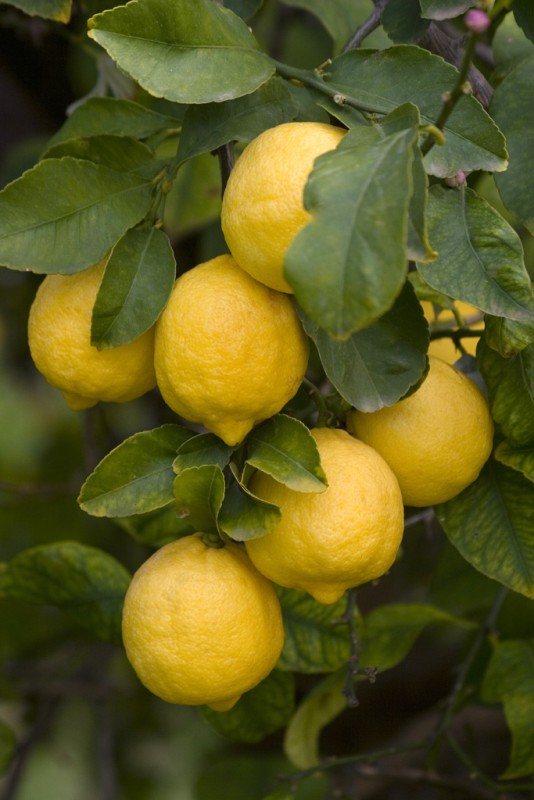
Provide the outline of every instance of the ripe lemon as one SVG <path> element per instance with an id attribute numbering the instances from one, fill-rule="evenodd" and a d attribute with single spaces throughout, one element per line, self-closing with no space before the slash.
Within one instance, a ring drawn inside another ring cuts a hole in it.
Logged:
<path id="1" fill-rule="evenodd" d="M 222 229 L 230 251 L 239 265 L 258 280 L 275 289 L 289 293 L 293 291 L 283 275 L 285 253 L 296 234 L 311 219 L 303 204 L 303 191 L 315 159 L 320 155 L 335 148 L 345 133 L 343 129 L 323 123 L 313 122 L 290 122 L 267 129 L 247 145 L 231 172 L 223 197 L 221 215 Z"/>
<path id="2" fill-rule="evenodd" d="M 433 505 L 451 499 L 475 480 L 492 450 L 493 424 L 486 400 L 476 384 L 464 374 L 437 357 L 429 356 L 429 372 L 423 383 L 413 394 L 391 406 L 369 413 L 353 410 L 348 413 L 347 422 L 349 431 L 378 451 L 385 459 L 397 477 L 406 505 L 417 506 Z"/>
<path id="3" fill-rule="evenodd" d="M 155 366 L 158 384 L 165 402 L 177 413 L 191 422 L 200 423 L 230 445 L 238 444 L 255 424 L 276 414 L 295 394 L 305 374 L 309 352 L 309 341 L 304 333 L 291 298 L 258 282 L 240 268 L 230 255 L 222 255 L 189 270 L 177 280 L 169 302 L 156 325 L 155 350 Z"/>
<path id="4" fill-rule="evenodd" d="M 439 309 L 437 314 L 433 305 L 430 301 L 421 301 L 425 317 L 430 325 L 431 331 L 442 330 L 456 330 L 458 326 L 453 313 L 450 309 Z M 428 352 L 451 364 L 457 361 L 462 354 L 456 347 L 452 339 L 447 337 L 431 340 Z M 457 300 L 455 306 L 463 319 L 466 327 L 475 330 L 483 330 L 484 324 L 482 312 L 474 306 Z M 478 338 L 472 337 L 467 337 L 462 340 L 462 346 L 467 353 L 475 357 Z"/>
<path id="5" fill-rule="evenodd" d="M 293 491 L 264 473 L 256 472 L 249 486 L 254 495 L 280 506 L 282 514 L 280 521 L 262 537 L 246 542 L 247 552 L 259 571 L 272 580 L 286 587 L 306 591 L 321 603 L 332 603 L 339 599 L 346 589 L 379 578 L 389 569 L 395 560 L 403 533 L 403 504 L 397 480 L 381 456 L 370 447 L 358 441 L 343 430 L 321 428 L 312 430 L 328 482 L 326 492 L 312 494 Z"/>
<path id="6" fill-rule="evenodd" d="M 68 405 L 73 410 L 87 409 L 99 401 L 114 402 L 125 402 L 138 397 L 155 387 L 156 383 L 153 364 L 154 350 L 154 329 L 150 330 L 132 342 L 117 347 L 101 350 L 91 345 L 91 321 L 92 311 L 105 268 L 105 260 L 74 275 L 47 275 L 40 285 L 30 310 L 28 325 L 28 338 L 31 355 L 37 368 L 51 385 L 61 390 Z"/>
<path id="7" fill-rule="evenodd" d="M 280 605 L 273 585 L 254 568 L 243 549 L 231 542 L 220 548 L 207 547 L 199 533 L 170 542 L 145 561 L 134 575 L 125 597 L 122 625 L 123 640 L 127 656 L 142 683 L 152 692 L 167 702 L 188 705 L 206 704 L 219 711 L 227 710 L 235 704 L 241 695 L 262 681 L 275 666 L 283 646 L 284 632 Z"/>

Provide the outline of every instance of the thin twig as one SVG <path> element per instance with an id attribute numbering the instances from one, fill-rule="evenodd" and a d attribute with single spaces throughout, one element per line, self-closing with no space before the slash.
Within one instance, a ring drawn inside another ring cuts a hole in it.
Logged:
<path id="1" fill-rule="evenodd" d="M 346 593 L 347 603 L 345 613 L 342 619 L 347 624 L 349 631 L 350 653 L 348 661 L 346 682 L 343 689 L 343 693 L 347 699 L 347 704 L 349 708 L 355 708 L 360 704 L 356 694 L 356 683 L 357 677 L 360 672 L 359 657 L 359 644 L 355 621 L 356 605 L 356 590 L 352 588 Z"/>
<path id="2" fill-rule="evenodd" d="M 366 38 L 378 28 L 381 22 L 381 18 L 383 10 L 387 4 L 388 0 L 375 0 L 375 5 L 373 10 L 370 14 L 361 24 L 357 29 L 354 34 L 344 47 L 343 52 L 358 48 Z"/>
<path id="3" fill-rule="evenodd" d="M 219 167 L 221 178 L 221 191 L 223 194 L 235 161 L 234 148 L 234 142 L 230 142 L 218 148 L 216 152 L 219 160 Z"/>

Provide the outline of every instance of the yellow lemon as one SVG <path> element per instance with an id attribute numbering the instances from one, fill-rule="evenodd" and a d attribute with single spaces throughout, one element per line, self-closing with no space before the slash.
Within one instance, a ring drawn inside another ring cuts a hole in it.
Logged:
<path id="1" fill-rule="evenodd" d="M 138 397 L 155 387 L 156 382 L 153 364 L 154 350 L 154 332 L 153 328 L 132 342 L 117 347 L 100 350 L 91 344 L 91 323 L 92 311 L 104 272 L 105 260 L 87 269 L 72 275 L 47 275 L 40 285 L 30 311 L 28 323 L 28 338 L 31 355 L 37 368 L 51 385 L 61 390 L 69 407 L 74 410 L 89 408 L 99 401 L 114 402 L 125 402 Z"/>
<path id="2" fill-rule="evenodd" d="M 406 505 L 417 506 L 433 505 L 450 499 L 458 494 L 475 480 L 492 451 L 493 424 L 485 397 L 475 383 L 464 374 L 437 357 L 429 356 L 429 372 L 422 384 L 413 394 L 389 407 L 370 413 L 353 410 L 348 413 L 347 422 L 349 431 L 378 451 L 385 459 L 397 477 Z"/>
<path id="3" fill-rule="evenodd" d="M 237 161 L 231 173 L 223 196 L 221 216 L 222 229 L 230 251 L 239 265 L 258 280 L 277 290 L 291 293 L 292 289 L 284 277 L 284 259 L 286 251 L 295 236 L 311 217 L 302 204 L 304 188 L 315 159 L 320 155 L 335 148 L 345 133 L 343 129 L 327 124 L 315 122 L 290 122 L 268 129 L 249 143 Z"/>
<path id="4" fill-rule="evenodd" d="M 267 676 L 277 662 L 283 645 L 284 633 L 280 604 L 272 584 L 254 568 L 243 549 L 231 542 L 220 548 L 208 547 L 199 532 L 167 544 L 153 554 L 135 573 L 125 596 L 122 625 L 123 640 L 127 656 L 142 683 L 154 694 L 170 703 L 190 705 L 206 704 L 219 711 L 230 709 L 243 693 L 251 689 Z"/>
<path id="5" fill-rule="evenodd" d="M 431 331 L 444 330 L 456 330 L 458 326 L 453 313 L 450 309 L 440 309 L 437 314 L 432 302 L 427 301 L 421 301 L 425 317 L 429 323 Z M 461 354 L 450 337 L 431 340 L 428 353 L 452 364 L 460 358 Z M 456 301 L 455 305 L 464 321 L 465 326 L 473 330 L 484 330 L 483 313 L 477 308 L 461 301 Z M 467 354 L 475 356 L 479 337 L 467 337 L 462 340 L 462 345 Z"/>
<path id="6" fill-rule="evenodd" d="M 358 441 L 343 430 L 320 428 L 313 431 L 329 486 L 323 493 L 302 493 L 291 490 L 264 473 L 256 472 L 249 485 L 253 494 L 280 507 L 282 514 L 280 521 L 262 537 L 246 542 L 247 552 L 259 571 L 282 586 L 306 591 L 321 603 L 333 603 L 349 588 L 381 577 L 394 563 L 402 538 L 404 523 L 402 498 L 396 478 L 381 456 L 370 447 Z"/>
<path id="7" fill-rule="evenodd" d="M 190 269 L 177 280 L 171 298 L 156 326 L 155 365 L 158 384 L 165 402 L 178 414 L 193 423 L 200 423 L 230 445 L 238 444 L 255 424 L 274 415 L 294 396 L 305 374 L 309 352 L 309 341 L 304 333 L 292 300 L 288 295 L 273 290 L 258 282 L 240 268 L 230 255 L 223 255 Z"/>

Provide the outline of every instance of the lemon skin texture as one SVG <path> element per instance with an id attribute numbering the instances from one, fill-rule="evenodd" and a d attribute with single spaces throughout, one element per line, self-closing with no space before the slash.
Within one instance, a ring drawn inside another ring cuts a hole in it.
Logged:
<path id="1" fill-rule="evenodd" d="M 230 255 L 223 255 L 195 267 L 178 278 L 167 306 L 156 324 L 155 365 L 158 385 L 165 402 L 178 414 L 190 422 L 200 423 L 230 445 L 238 444 L 255 424 L 274 415 L 294 396 L 303 379 L 308 364 L 309 344 L 291 298 L 258 282 L 240 268 Z"/>
<path id="2" fill-rule="evenodd" d="M 348 413 L 347 424 L 349 431 L 378 451 L 388 463 L 398 479 L 405 504 L 412 506 L 428 506 L 447 501 L 458 494 L 475 480 L 491 452 L 494 427 L 485 397 L 473 381 L 449 364 L 434 356 L 429 356 L 429 372 L 422 384 L 413 394 L 391 406 L 369 413 L 353 410 Z"/>
<path id="3" fill-rule="evenodd" d="M 99 350 L 91 344 L 91 318 L 93 308 L 103 275 L 105 262 L 100 263 L 73 275 L 49 275 L 41 282 L 30 310 L 28 324 L 28 338 L 31 355 L 35 365 L 51 385 L 61 390 L 68 405 L 73 411 L 91 407 L 100 401 L 123 403 L 138 397 L 155 387 L 156 381 L 153 363 L 154 353 L 154 328 L 130 343 L 109 349 Z"/>
<path id="4" fill-rule="evenodd" d="M 142 683 L 153 693 L 169 703 L 189 705 L 208 705 L 219 712 L 231 708 L 243 694 L 264 679 L 275 666 L 283 646 L 284 632 L 280 605 L 273 585 L 254 568 L 243 549 L 231 542 L 220 548 L 207 547 L 199 533 L 166 544 L 140 566 L 134 575 L 125 597 L 122 622 L 122 634 L 127 657 Z"/>
<path id="5" fill-rule="evenodd" d="M 329 486 L 323 493 L 304 493 L 293 491 L 264 473 L 256 472 L 249 486 L 253 494 L 280 507 L 282 513 L 280 521 L 263 536 L 246 542 L 247 553 L 260 572 L 282 586 L 306 591 L 321 603 L 330 604 L 339 599 L 347 589 L 375 579 L 383 575 L 394 563 L 403 534 L 404 522 L 402 498 L 396 478 L 380 455 L 367 445 L 352 438 L 345 430 L 318 428 L 313 431 Z"/>
<path id="6" fill-rule="evenodd" d="M 429 323 L 431 331 L 436 330 L 456 330 L 458 326 L 451 309 L 440 309 L 437 315 L 433 305 L 430 301 L 422 301 L 421 303 L 425 317 Z M 448 337 L 431 340 L 428 351 L 432 355 L 436 356 L 453 365 L 461 357 L 462 353 L 456 347 L 452 339 Z M 475 306 L 456 300 L 455 305 L 463 319 L 466 326 L 473 330 L 484 330 L 484 324 L 482 312 Z M 469 355 L 475 356 L 479 337 L 467 337 L 462 339 L 462 346 Z"/>
<path id="7" fill-rule="evenodd" d="M 221 213 L 222 229 L 230 251 L 239 265 L 258 280 L 277 290 L 290 293 L 294 291 L 284 278 L 284 260 L 286 251 L 297 233 L 312 218 L 302 203 L 304 188 L 316 158 L 326 152 L 335 148 L 345 133 L 343 129 L 328 124 L 315 122 L 293 122 L 279 125 L 266 130 L 248 144 L 234 166 L 224 192 Z"/>

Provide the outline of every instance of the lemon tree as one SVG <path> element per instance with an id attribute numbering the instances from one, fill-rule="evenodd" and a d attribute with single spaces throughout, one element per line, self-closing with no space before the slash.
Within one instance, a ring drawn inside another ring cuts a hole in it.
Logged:
<path id="1" fill-rule="evenodd" d="M 0 708 L 1 797 L 33 800 L 32 791 L 62 797 L 180 797 L 204 800 L 314 800 L 368 793 L 412 797 L 417 783 L 448 797 L 528 797 L 532 794 L 534 686 L 531 674 L 534 634 L 534 189 L 534 17 L 530 0 L 131 0 L 11 0 L 0 7 L 0 32 L 6 84 L 17 99 L 4 114 L 0 155 L 0 496 L 3 698 Z"/>

